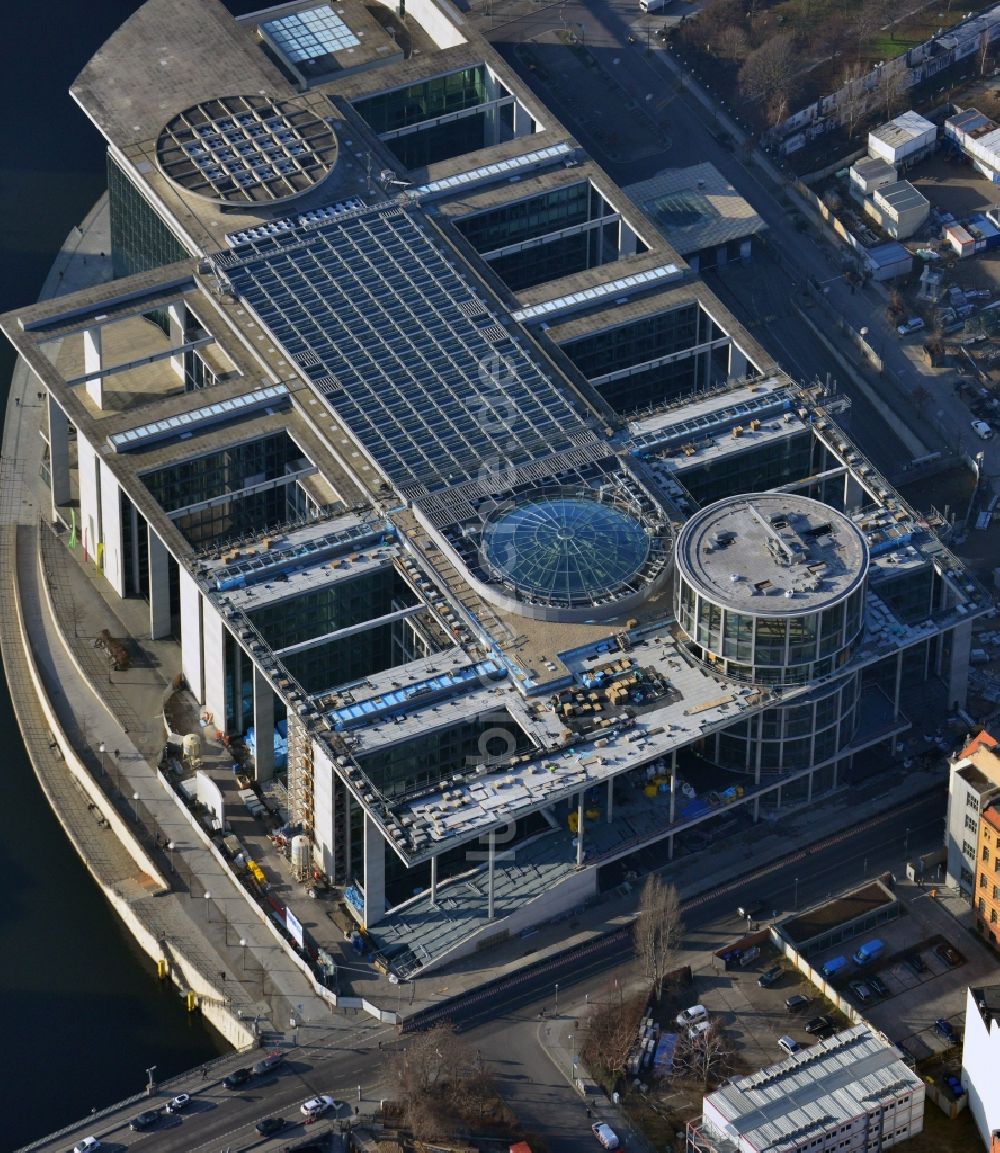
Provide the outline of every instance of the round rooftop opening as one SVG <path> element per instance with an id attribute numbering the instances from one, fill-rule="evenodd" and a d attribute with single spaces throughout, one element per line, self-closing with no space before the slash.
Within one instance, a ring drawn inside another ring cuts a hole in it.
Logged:
<path id="1" fill-rule="evenodd" d="M 261 207 L 306 193 L 327 176 L 337 161 L 338 145 L 334 131 L 327 122 L 294 102 L 273 100 L 263 96 L 238 95 L 204 101 L 175 116 L 162 130 L 157 142 L 157 160 L 164 174 L 184 189 L 233 206 Z"/>
<path id="2" fill-rule="evenodd" d="M 579 616 L 595 615 L 596 606 L 611 606 L 644 588 L 653 574 L 643 572 L 658 543 L 637 514 L 622 502 L 602 499 L 593 494 L 570 491 L 544 491 L 519 499 L 517 503 L 500 508 L 487 522 L 481 536 L 481 557 L 485 570 L 528 615 L 553 618 L 568 611 Z"/>

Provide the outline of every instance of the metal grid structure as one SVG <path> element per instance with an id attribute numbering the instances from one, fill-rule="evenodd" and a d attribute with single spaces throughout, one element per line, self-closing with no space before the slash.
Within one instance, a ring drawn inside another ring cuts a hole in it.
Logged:
<path id="1" fill-rule="evenodd" d="M 323 120 L 307 110 L 288 102 L 273 101 L 263 96 L 239 95 L 206 101 L 190 107 L 167 123 L 157 141 L 157 160 L 164 174 L 187 190 L 229 203 L 267 203 L 302 194 L 327 176 L 336 162 L 339 147 L 333 129 Z"/>
<path id="2" fill-rule="evenodd" d="M 594 438 L 581 415 L 462 275 L 446 260 L 412 210 L 383 206 L 301 230 L 247 243 L 215 259 L 237 295 L 245 301 L 371 457 L 404 495 L 411 498 L 464 480 L 492 460 L 518 464 L 545 457 Z"/>
<path id="3" fill-rule="evenodd" d="M 313 61 L 360 45 L 361 41 L 328 5 L 289 14 L 261 24 L 260 29 L 284 58 L 292 64 Z"/>

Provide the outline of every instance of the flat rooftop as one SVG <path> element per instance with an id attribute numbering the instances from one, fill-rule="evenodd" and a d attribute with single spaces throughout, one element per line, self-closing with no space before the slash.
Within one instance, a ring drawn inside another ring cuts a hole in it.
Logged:
<path id="1" fill-rule="evenodd" d="M 846 517 L 828 506 L 797 494 L 769 493 L 727 498 L 705 508 L 690 518 L 678 536 L 677 561 L 680 570 L 697 591 L 717 604 L 762 615 L 792 615 L 806 610 L 815 611 L 842 599 L 866 580 L 869 548 L 860 530 Z"/>
<path id="2" fill-rule="evenodd" d="M 761 1153 L 799 1147 L 809 1133 L 821 1139 L 844 1122 L 869 1113 L 880 1101 L 894 1101 L 903 1093 L 923 1089 L 921 1078 L 908 1067 L 899 1051 L 863 1023 L 839 1033 L 754 1074 L 734 1079 L 705 1098 L 706 1114 L 721 1115 L 727 1129 Z"/>
<path id="3" fill-rule="evenodd" d="M 765 221 L 712 164 L 705 163 L 688 167 L 667 169 L 645 180 L 625 187 L 628 194 L 658 226 L 672 246 L 684 257 L 706 248 L 715 247 L 754 235 L 766 228 Z"/>

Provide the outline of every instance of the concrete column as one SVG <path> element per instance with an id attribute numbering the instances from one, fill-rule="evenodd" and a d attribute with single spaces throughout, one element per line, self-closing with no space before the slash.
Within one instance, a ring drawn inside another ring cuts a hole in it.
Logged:
<path id="1" fill-rule="evenodd" d="M 847 471 L 844 478 L 844 509 L 848 512 L 858 511 L 864 503 L 864 491 L 852 474 Z"/>
<path id="2" fill-rule="evenodd" d="M 670 833 L 667 839 L 668 843 L 667 845 L 668 851 L 668 861 L 672 861 L 674 858 L 674 834 Z"/>
<path id="3" fill-rule="evenodd" d="M 99 468 L 99 461 L 93 448 L 83 436 L 78 436 L 77 441 L 79 501 L 80 507 L 80 522 L 78 533 L 82 546 L 88 559 L 93 560 L 96 554 L 97 545 L 103 538 Z"/>
<path id="4" fill-rule="evenodd" d="M 607 785 L 607 823 L 610 824 L 613 822 L 613 785 L 614 783 L 613 778 L 609 778 Z"/>
<path id="5" fill-rule="evenodd" d="M 271 780 L 274 774 L 274 693 L 268 679 L 253 665 L 253 717 L 255 733 L 255 779 L 259 782 Z"/>
<path id="6" fill-rule="evenodd" d="M 155 531 L 147 525 L 149 583 L 149 615 L 151 640 L 169 636 L 171 627 L 169 580 L 169 555 L 165 546 Z"/>
<path id="7" fill-rule="evenodd" d="M 202 637 L 204 680 L 204 696 L 206 708 L 212 715 L 214 727 L 223 731 L 227 730 L 225 685 L 226 675 L 225 642 L 227 631 L 220 615 L 208 601 L 203 599 L 202 608 Z"/>
<path id="8" fill-rule="evenodd" d="M 814 770 L 810 769 L 807 776 L 807 803 L 811 803 L 812 799 L 813 787 Z"/>
<path id="9" fill-rule="evenodd" d="M 167 309 L 168 327 L 168 338 L 171 347 L 180 347 L 184 342 L 186 307 L 181 301 L 170 304 Z M 178 378 L 183 381 L 184 377 L 184 353 L 176 353 L 170 357 L 169 362 L 171 369 Z"/>
<path id="10" fill-rule="evenodd" d="M 576 868 L 582 868 L 584 861 L 584 824 L 585 820 L 584 807 L 584 793 L 582 789 L 577 798 L 577 840 L 576 863 Z"/>
<path id="11" fill-rule="evenodd" d="M 70 499 L 69 444 L 68 428 L 69 423 L 62 409 L 55 402 L 50 394 L 46 392 L 47 402 L 50 485 L 51 511 L 52 519 L 56 521 L 58 507 L 68 504 Z"/>
<path id="12" fill-rule="evenodd" d="M 523 107 L 519 101 L 515 101 L 514 108 L 514 135 L 516 139 L 531 134 L 533 130 L 534 124 L 531 114 Z"/>
<path id="13" fill-rule="evenodd" d="M 763 710 L 756 717 L 757 736 L 755 754 L 755 770 L 754 781 L 758 789 L 753 805 L 753 822 L 758 822 L 760 818 L 760 800 L 759 787 L 762 779 L 763 725 Z"/>
<path id="14" fill-rule="evenodd" d="M 354 879 L 352 875 L 352 816 L 353 798 L 349 788 L 345 785 L 343 786 L 344 800 L 343 839 L 344 849 L 344 883 L 348 883 Z"/>
<path id="15" fill-rule="evenodd" d="M 101 544 L 103 545 L 101 568 L 106 579 L 121 598 L 125 598 L 125 585 L 121 515 L 121 489 L 116 479 L 104 462 L 99 461 L 99 476 L 101 488 L 102 530 Z"/>
<path id="16" fill-rule="evenodd" d="M 971 621 L 965 620 L 951 631 L 951 656 L 948 675 L 948 702 L 951 709 L 965 708 L 967 701 L 969 670 L 969 657 L 971 646 Z"/>
<path id="17" fill-rule="evenodd" d="M 384 917 L 386 910 L 385 887 L 385 842 L 376 824 L 366 813 L 364 819 L 364 908 L 363 915 L 364 925 L 367 929 L 376 924 Z"/>
<path id="18" fill-rule="evenodd" d="M 895 685 L 894 689 L 893 716 L 894 721 L 898 721 L 900 713 L 900 706 L 901 688 L 903 665 L 903 652 L 901 649 L 897 655 Z M 891 755 L 895 755 L 897 750 L 897 735 L 894 733 L 891 739 L 891 745 L 890 749 Z"/>
<path id="19" fill-rule="evenodd" d="M 437 897 L 437 856 L 432 856 L 430 863 L 430 903 L 432 907 L 436 907 Z"/>
<path id="20" fill-rule="evenodd" d="M 729 347 L 729 362 L 728 371 L 729 379 L 733 381 L 741 381 L 745 380 L 747 372 L 747 358 L 744 352 L 731 339 Z"/>
<path id="21" fill-rule="evenodd" d="M 637 235 L 623 218 L 619 225 L 619 249 L 621 258 L 636 254 L 637 248 Z"/>
<path id="22" fill-rule="evenodd" d="M 677 758 L 676 749 L 671 752 L 670 777 L 670 798 L 669 821 L 671 825 L 674 823 L 676 811 L 676 764 Z M 671 835 L 670 849 L 672 855 L 673 839 Z"/>
<path id="23" fill-rule="evenodd" d="M 83 335 L 84 357 L 84 375 L 97 372 L 103 369 L 102 330 L 100 324 L 84 330 Z M 87 381 L 86 386 L 88 396 L 99 409 L 103 409 L 103 377 L 97 376 Z"/>
<path id="24" fill-rule="evenodd" d="M 182 671 L 193 694 L 199 702 L 205 702 L 202 635 L 203 627 L 201 594 L 197 584 L 182 565 L 179 571 L 181 625 Z"/>
<path id="25" fill-rule="evenodd" d="M 495 829 L 490 829 L 488 836 L 488 919 L 493 920 L 495 916 Z"/>

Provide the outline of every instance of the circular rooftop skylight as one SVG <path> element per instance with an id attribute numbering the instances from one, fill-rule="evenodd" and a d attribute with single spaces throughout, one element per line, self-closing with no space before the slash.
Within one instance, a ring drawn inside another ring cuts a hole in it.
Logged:
<path id="1" fill-rule="evenodd" d="M 326 177 L 336 163 L 338 148 L 335 132 L 325 120 L 289 101 L 273 101 L 265 97 L 242 95 L 215 99 L 194 105 L 172 119 L 162 131 L 157 142 L 157 160 L 164 174 L 185 189 L 231 205 L 261 206 L 304 194 Z"/>
<path id="2" fill-rule="evenodd" d="M 487 571 L 522 598 L 539 603 L 578 607 L 589 606 L 613 597 L 636 580 L 651 550 L 651 537 L 642 523 L 620 505 L 605 503 L 587 494 L 540 494 L 499 510 L 483 529 L 480 551 Z"/>

